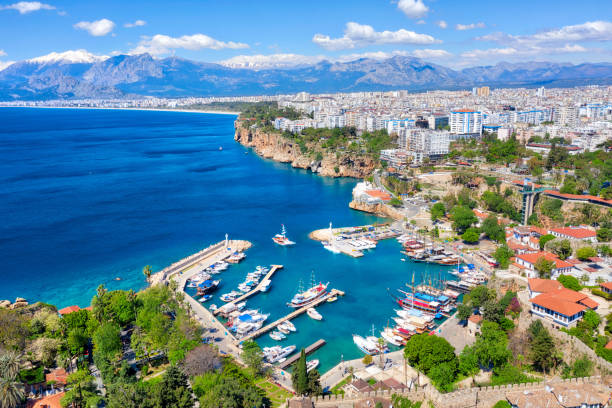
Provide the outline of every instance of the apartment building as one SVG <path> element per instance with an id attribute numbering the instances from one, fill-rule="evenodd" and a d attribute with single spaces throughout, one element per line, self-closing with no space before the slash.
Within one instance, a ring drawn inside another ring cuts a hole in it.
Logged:
<path id="1" fill-rule="evenodd" d="M 478 136 L 482 135 L 482 112 L 466 109 L 461 109 L 452 111 L 451 112 L 449 121 L 450 125 L 450 130 L 453 139 L 468 137 Z"/>

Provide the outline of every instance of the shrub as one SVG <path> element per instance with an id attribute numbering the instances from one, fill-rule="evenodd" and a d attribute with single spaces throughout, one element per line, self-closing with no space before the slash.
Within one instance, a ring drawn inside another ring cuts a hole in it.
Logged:
<path id="1" fill-rule="evenodd" d="M 590 290 L 593 295 L 599 296 L 607 300 L 612 300 L 612 297 L 598 288 L 594 288 Z"/>
<path id="2" fill-rule="evenodd" d="M 590 247 L 591 246 L 587 246 L 585 247 L 579 248 L 576 252 L 576 254 L 577 258 L 583 261 L 585 261 L 592 257 L 596 257 L 597 253 L 594 248 Z"/>
<path id="3" fill-rule="evenodd" d="M 582 287 L 579 282 L 578 279 L 573 276 L 569 275 L 561 275 L 556 279 L 566 288 L 571 289 L 577 291 L 581 291 Z"/>

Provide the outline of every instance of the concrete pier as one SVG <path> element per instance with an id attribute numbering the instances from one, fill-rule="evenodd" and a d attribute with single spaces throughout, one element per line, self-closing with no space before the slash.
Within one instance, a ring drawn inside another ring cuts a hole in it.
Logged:
<path id="1" fill-rule="evenodd" d="M 336 289 L 332 289 L 329 293 L 321 297 L 310 304 L 294 311 L 283 317 L 240 339 L 241 342 L 253 339 L 258 337 L 266 333 L 285 321 L 290 320 L 299 315 L 305 312 L 310 308 L 316 307 L 322 303 L 327 301 L 330 297 L 337 296 L 343 296 L 344 292 Z"/>
<path id="2" fill-rule="evenodd" d="M 322 347 L 327 342 L 323 339 L 319 339 L 319 340 L 309 346 L 305 350 L 305 354 L 308 355 Z M 295 354 L 291 357 L 279 365 L 279 368 L 285 369 L 294 363 L 300 358 L 301 352 Z"/>

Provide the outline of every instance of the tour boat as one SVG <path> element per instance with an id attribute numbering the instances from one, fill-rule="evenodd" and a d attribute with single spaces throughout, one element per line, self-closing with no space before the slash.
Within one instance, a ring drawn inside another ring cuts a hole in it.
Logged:
<path id="1" fill-rule="evenodd" d="M 313 308 L 308 308 L 307 311 L 308 316 L 315 320 L 322 320 L 322 315 Z"/>
<path id="2" fill-rule="evenodd" d="M 308 361 L 306 366 L 307 368 L 307 372 L 309 372 L 316 368 L 319 364 L 319 360 L 317 359 L 312 360 Z"/>
<path id="3" fill-rule="evenodd" d="M 300 308 L 308 305 L 312 303 L 327 293 L 329 282 L 325 284 L 319 283 L 318 285 L 314 285 L 309 289 L 303 292 L 298 292 L 287 305 L 294 308 Z"/>
<path id="4" fill-rule="evenodd" d="M 243 260 L 246 256 L 247 255 L 242 252 L 235 252 L 229 256 L 226 260 L 226 262 L 233 263 L 238 263 Z"/>
<path id="5" fill-rule="evenodd" d="M 215 290 L 219 285 L 220 281 L 218 280 L 207 280 L 197 285 L 197 295 L 200 296 L 207 294 Z"/>
<path id="6" fill-rule="evenodd" d="M 372 343 L 372 342 L 367 340 L 361 336 L 353 334 L 353 340 L 355 344 L 360 350 L 366 354 L 373 355 L 371 354 L 376 354 L 377 350 L 377 345 Z"/>
<path id="7" fill-rule="evenodd" d="M 284 224 L 282 224 L 281 233 L 276 235 L 272 238 L 275 243 L 282 246 L 287 246 L 294 245 L 295 243 L 287 238 L 286 236 L 286 232 Z"/>

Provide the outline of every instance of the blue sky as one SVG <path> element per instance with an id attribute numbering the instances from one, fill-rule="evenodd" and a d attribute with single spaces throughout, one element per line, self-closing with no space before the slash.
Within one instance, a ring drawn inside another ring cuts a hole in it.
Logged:
<path id="1" fill-rule="evenodd" d="M 80 50 L 79 55 L 107 56 L 116 54 L 149 52 L 157 57 L 175 55 L 201 61 L 260 66 L 304 64 L 324 59 L 344 61 L 364 56 L 383 58 L 395 55 L 410 55 L 455 68 L 496 63 L 500 61 L 523 61 L 538 60 L 578 62 L 612 62 L 612 0 L 594 0 L 581 2 L 560 0 L 501 1 L 447 0 L 328 0 L 292 1 L 240 0 L 188 1 L 88 0 L 25 2 L 0 0 L 0 69 L 5 63 L 71 50 Z"/>

